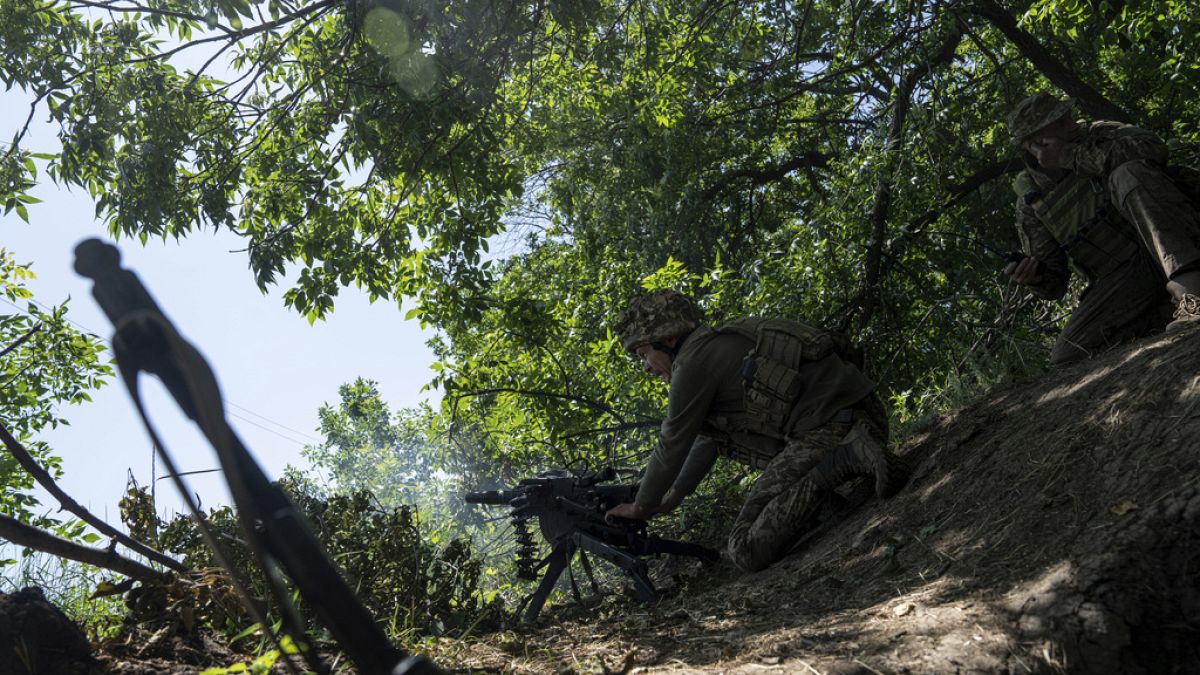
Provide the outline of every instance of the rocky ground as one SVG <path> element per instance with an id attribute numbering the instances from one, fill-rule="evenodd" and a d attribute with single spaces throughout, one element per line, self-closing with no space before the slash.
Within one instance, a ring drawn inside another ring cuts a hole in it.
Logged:
<path id="1" fill-rule="evenodd" d="M 850 673 L 1193 673 L 1200 672 L 1200 345 L 1200 330 L 1151 339 L 998 391 L 975 404 L 938 419 L 899 449 L 915 469 L 909 486 L 891 501 L 867 503 L 795 555 L 761 573 L 741 575 L 726 565 L 675 569 L 674 591 L 655 607 L 613 597 L 594 607 L 552 607 L 537 627 L 431 642 L 426 652 L 442 665 L 453 669 L 529 673 L 678 671 Z M 110 646 L 89 666 L 96 672 L 197 672 L 200 666 L 148 651 L 142 643 Z M 0 648 L 10 648 L 18 616 L 50 620 L 35 599 L 13 595 L 0 599 Z M 58 639 L 50 652 L 73 655 L 42 672 L 74 674 L 78 644 Z M 0 672 L 22 672 L 15 663 L 0 663 Z M 180 646 L 199 657 L 205 645 Z"/>

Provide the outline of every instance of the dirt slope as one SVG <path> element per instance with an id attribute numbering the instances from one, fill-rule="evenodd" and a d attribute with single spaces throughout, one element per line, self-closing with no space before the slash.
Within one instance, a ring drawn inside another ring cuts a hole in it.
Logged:
<path id="1" fill-rule="evenodd" d="M 707 571 L 690 583 L 688 592 L 649 608 L 617 600 L 563 622 L 524 632 L 488 636 L 468 647 L 443 641 L 431 650 L 444 665 L 515 671 L 573 671 L 688 670 L 809 673 L 960 672 L 1200 673 L 1200 334 L 1193 329 L 1181 335 L 1151 339 L 995 392 L 981 402 L 941 418 L 899 450 L 916 466 L 912 482 L 896 499 L 868 505 L 802 552 L 761 573 L 740 576 L 728 568 Z"/>

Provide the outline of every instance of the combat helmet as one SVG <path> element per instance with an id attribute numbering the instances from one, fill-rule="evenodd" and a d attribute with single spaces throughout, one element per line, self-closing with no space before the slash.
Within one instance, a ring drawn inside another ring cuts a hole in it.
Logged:
<path id="1" fill-rule="evenodd" d="M 631 352 L 643 345 L 657 343 L 673 337 L 685 334 L 696 328 L 703 320 L 703 313 L 690 298 L 674 290 L 662 289 L 645 294 L 634 299 L 627 310 L 618 317 L 615 328 L 624 349 Z"/>
<path id="2" fill-rule="evenodd" d="M 1008 116 L 1007 125 L 1013 141 L 1019 143 L 1049 125 L 1070 114 L 1074 103 L 1073 99 L 1061 100 L 1046 92 L 1040 92 L 1024 99 L 1015 106 Z"/>

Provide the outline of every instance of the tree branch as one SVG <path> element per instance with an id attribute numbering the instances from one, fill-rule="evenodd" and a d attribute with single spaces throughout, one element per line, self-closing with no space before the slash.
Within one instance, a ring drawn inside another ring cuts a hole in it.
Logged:
<path id="1" fill-rule="evenodd" d="M 901 228 L 902 234 L 888 250 L 880 263 L 880 276 L 886 276 L 899 259 L 905 247 L 924 232 L 926 227 L 937 220 L 945 210 L 955 205 L 989 182 L 1008 174 L 1014 173 L 1022 168 L 1024 164 L 1017 158 L 992 162 L 985 165 L 962 181 L 947 188 L 951 196 L 910 221 Z M 849 316 L 859 301 L 856 297 L 842 310 Z"/>
<path id="2" fill-rule="evenodd" d="M 0 352 L 0 358 L 5 356 L 30 339 L 31 337 L 42 329 L 43 325 L 42 323 L 38 323 L 30 330 Z"/>
<path id="3" fill-rule="evenodd" d="M 111 549 L 97 549 L 81 545 L 35 528 L 7 515 L 0 515 L 0 537 L 14 544 L 64 558 L 110 570 L 141 581 L 160 581 L 169 576 L 131 559 L 123 557 Z"/>
<path id="4" fill-rule="evenodd" d="M 1069 95 L 1075 98 L 1081 107 L 1095 117 L 1131 123 L 1131 118 L 1126 111 L 1109 100 L 1101 93 L 1079 77 L 1073 70 L 1054 55 L 1034 36 L 1020 27 L 1011 13 L 995 0 L 975 0 L 975 11 L 1006 37 L 1043 75 Z"/>
<path id="5" fill-rule="evenodd" d="M 577 438 L 608 433 L 616 433 L 638 429 L 655 428 L 661 426 L 661 423 L 656 421 L 637 421 L 633 422 L 628 422 L 616 425 L 585 430 L 568 434 L 561 436 L 562 440 L 569 440 Z"/>
<path id="6" fill-rule="evenodd" d="M 499 393 L 512 393 L 525 396 L 537 397 L 568 401 L 581 404 L 608 414 L 624 423 L 624 416 L 607 404 L 574 395 L 542 390 L 532 390 L 508 387 L 495 387 L 461 392 L 455 397 L 456 401 L 463 398 Z"/>
<path id="7" fill-rule="evenodd" d="M 718 180 L 703 191 L 700 196 L 701 203 L 708 202 L 730 186 L 734 182 L 741 179 L 748 179 L 755 185 L 763 185 L 783 178 L 795 170 L 806 167 L 825 168 L 833 158 L 833 155 L 816 151 L 809 151 L 775 165 L 762 167 L 747 167 L 722 174 Z"/>
<path id="8" fill-rule="evenodd" d="M 12 435 L 4 425 L 0 423 L 0 439 L 21 466 L 68 511 L 101 533 L 123 544 L 128 548 L 150 559 L 178 572 L 187 572 L 188 568 L 181 563 L 121 532 L 85 509 L 59 487 L 53 479 Z"/>
<path id="9" fill-rule="evenodd" d="M 982 167 L 964 180 L 949 187 L 948 191 L 955 197 L 938 208 L 943 208 L 955 202 L 989 182 L 1004 175 L 1014 173 L 1020 170 L 1024 166 L 1020 158 L 1012 158 L 994 161 Z"/>
<path id="10" fill-rule="evenodd" d="M 160 60 L 166 60 L 178 53 L 197 45 L 225 40 L 236 42 L 248 37 L 273 30 L 305 16 L 315 13 L 324 14 L 336 4 L 337 0 L 320 0 L 320 1 L 272 21 L 240 30 L 228 32 L 224 34 L 201 38 L 184 43 L 172 49 L 145 57 L 129 60 L 124 63 L 131 64 Z"/>

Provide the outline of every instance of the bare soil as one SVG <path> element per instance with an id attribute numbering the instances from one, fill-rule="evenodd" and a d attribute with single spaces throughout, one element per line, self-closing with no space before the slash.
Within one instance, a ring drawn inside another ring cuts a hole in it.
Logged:
<path id="1" fill-rule="evenodd" d="M 430 646 L 431 655 L 443 665 L 509 672 L 623 672 L 676 671 L 852 673 L 1200 673 L 1200 331 L 1151 339 L 992 393 L 984 400 L 936 420 L 899 449 L 916 469 L 907 489 L 889 501 L 868 503 L 807 548 L 763 572 L 743 575 L 724 564 L 683 581 L 680 592 L 652 607 L 614 598 L 589 611 L 568 610 L 534 628 L 483 636 L 468 644 L 446 639 Z"/>
<path id="2" fill-rule="evenodd" d="M 95 666 L 88 641 L 77 625 L 70 621 L 62 611 L 47 601 L 40 589 L 32 587 L 10 594 L 0 593 L 0 673 L 53 673 L 57 675 L 88 675 Z"/>

